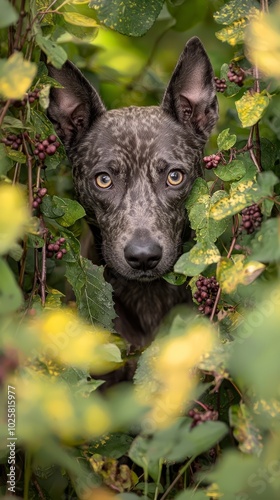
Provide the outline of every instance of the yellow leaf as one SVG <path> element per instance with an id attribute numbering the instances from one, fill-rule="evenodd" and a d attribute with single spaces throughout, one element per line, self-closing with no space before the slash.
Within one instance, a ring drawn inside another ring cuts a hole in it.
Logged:
<path id="1" fill-rule="evenodd" d="M 37 66 L 33 63 L 23 59 L 23 54 L 18 51 L 11 55 L 9 59 L 0 65 L 0 94 L 7 99 L 22 99 L 25 93 L 30 86 L 37 72 Z"/>
<path id="2" fill-rule="evenodd" d="M 64 365 L 68 365 L 82 368 L 91 369 L 94 374 L 98 374 L 105 373 L 119 367 L 122 362 L 120 352 L 117 346 L 110 342 L 110 333 L 85 323 L 76 315 L 74 311 L 67 309 L 61 309 L 57 310 L 52 310 L 34 321 L 34 328 L 38 330 L 44 353 L 49 357 Z"/>
<path id="3" fill-rule="evenodd" d="M 231 45 L 234 46 L 237 44 L 242 42 L 244 38 L 244 30 L 248 23 L 248 22 L 245 18 L 237 20 L 230 25 L 224 28 L 218 32 L 216 33 L 216 37 L 223 42 L 227 42 Z"/>
<path id="4" fill-rule="evenodd" d="M 8 252 L 14 245 L 17 240 L 23 236 L 25 228 L 29 220 L 29 213 L 27 205 L 27 201 L 22 190 L 20 188 L 6 184 L 2 184 L 0 187 L 0 204 L 1 208 L 0 215 L 0 255 Z"/>
<path id="5" fill-rule="evenodd" d="M 156 354 L 153 358 L 151 368 L 153 371 L 151 378 L 156 381 L 157 390 L 153 384 L 151 388 L 146 383 L 142 385 L 138 386 L 138 393 L 141 403 L 152 406 L 151 412 L 149 418 L 155 428 L 166 426 L 183 411 L 185 405 L 187 400 L 192 399 L 194 389 L 197 383 L 196 375 L 194 369 L 198 364 L 206 353 L 212 350 L 215 342 L 215 336 L 214 331 L 210 323 L 199 321 L 194 324 L 186 325 L 186 331 L 180 336 L 159 340 L 155 345 Z"/>
<path id="6" fill-rule="evenodd" d="M 258 66 L 260 70 L 269 76 L 280 78 L 280 67 L 279 63 L 280 57 L 280 34 L 279 30 L 280 20 L 280 8 L 278 5 L 272 14 L 266 14 L 260 13 L 260 16 L 252 21 L 246 33 L 245 40 L 248 51 L 248 57 L 252 63 Z"/>
<path id="7" fill-rule="evenodd" d="M 269 104 L 269 100 L 268 96 L 262 93 L 258 93 L 249 91 L 244 94 L 240 100 L 236 101 L 236 106 L 239 118 L 241 122 L 243 127 L 248 127 L 253 125 L 259 121 L 262 116 L 264 111 Z"/>
<path id="8" fill-rule="evenodd" d="M 98 27 L 98 25 L 95 19 L 91 18 L 75 12 L 62 12 L 62 14 L 66 22 L 77 26 L 90 27 Z"/>
<path id="9" fill-rule="evenodd" d="M 265 268 L 265 265 L 259 262 L 255 261 L 251 261 L 245 264 L 244 263 L 245 256 L 241 255 L 237 255 L 234 259 L 222 258 L 221 259 L 217 267 L 217 280 L 218 280 L 223 292 L 230 294 L 236 289 L 239 284 L 247 285 L 251 283 L 262 273 Z"/>
<path id="10" fill-rule="evenodd" d="M 210 212 L 210 216 L 217 220 L 221 220 L 228 216 L 233 215 L 239 212 L 244 208 L 252 203 L 257 192 L 257 188 L 251 180 L 246 182 L 238 184 L 230 190 L 230 196 L 227 196 L 217 201 L 211 208 Z"/>

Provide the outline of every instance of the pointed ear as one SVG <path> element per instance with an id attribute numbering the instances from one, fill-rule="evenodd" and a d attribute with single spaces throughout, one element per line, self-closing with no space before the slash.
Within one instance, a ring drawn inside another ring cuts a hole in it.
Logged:
<path id="1" fill-rule="evenodd" d="M 162 106 L 163 110 L 170 114 L 183 125 L 190 124 L 195 130 L 196 134 L 205 142 L 217 120 L 218 116 L 218 108 L 213 70 L 209 59 L 200 40 L 196 37 L 192 37 L 189 41 L 179 59 L 164 96 Z"/>
<path id="2" fill-rule="evenodd" d="M 48 116 L 53 123 L 58 135 L 64 143 L 66 147 L 80 139 L 89 128 L 95 120 L 105 112 L 105 108 L 98 94 L 78 69 L 68 60 L 61 69 L 57 69 L 47 64 L 49 75 L 61 84 L 64 88 L 52 88 L 50 94 L 50 103 L 48 109 Z"/>

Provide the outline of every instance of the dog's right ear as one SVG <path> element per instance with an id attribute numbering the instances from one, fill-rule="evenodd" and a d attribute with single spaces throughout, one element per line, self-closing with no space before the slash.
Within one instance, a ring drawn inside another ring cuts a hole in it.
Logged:
<path id="1" fill-rule="evenodd" d="M 52 88 L 50 92 L 50 102 L 47 113 L 49 118 L 53 123 L 58 135 L 67 148 L 73 141 L 77 142 L 89 128 L 94 121 L 106 111 L 104 106 L 96 90 L 90 84 L 78 69 L 68 60 L 61 69 L 57 69 L 47 64 L 49 75 L 61 84 L 64 88 Z"/>

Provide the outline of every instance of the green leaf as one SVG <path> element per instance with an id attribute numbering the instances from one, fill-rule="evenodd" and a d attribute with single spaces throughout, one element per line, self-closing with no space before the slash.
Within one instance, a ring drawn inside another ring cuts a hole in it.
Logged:
<path id="1" fill-rule="evenodd" d="M 200 491 L 187 489 L 188 490 L 185 490 L 174 497 L 174 500 L 207 500 L 208 496 L 206 497 L 205 493 L 203 491 L 199 490 Z"/>
<path id="2" fill-rule="evenodd" d="M 12 272 L 6 262 L 0 257 L 0 298 L 1 296 L 0 305 L 0 315 L 8 314 L 12 312 L 17 310 L 22 304 L 23 300 L 23 296 L 21 291 L 18 285 Z"/>
<path id="3" fill-rule="evenodd" d="M 134 0 L 124 3 L 123 0 L 91 0 L 89 6 L 97 11 L 99 21 L 106 26 L 123 34 L 131 36 L 141 36 L 147 32 L 152 27 L 162 8 L 164 0 L 141 0 L 141 2 Z"/>
<path id="4" fill-rule="evenodd" d="M 230 412 L 229 416 L 230 420 L 230 425 L 233 429 L 233 433 L 234 437 L 239 443 L 239 448 L 243 453 L 259 455 L 263 448 L 262 437 L 258 428 L 254 424 L 252 416 L 247 408 L 244 403 L 240 403 L 240 405 L 235 405 L 230 408 Z"/>
<path id="5" fill-rule="evenodd" d="M 234 46 L 243 42 L 244 40 L 244 36 L 245 28 L 247 28 L 248 24 L 247 20 L 243 18 L 232 23 L 231 25 L 224 28 L 218 32 L 216 32 L 216 37 L 223 42 L 227 42 L 231 45 Z"/>
<path id="6" fill-rule="evenodd" d="M 212 205 L 216 203 L 218 200 L 223 199 L 225 195 L 224 191 L 216 191 L 211 198 L 208 194 L 200 196 L 197 201 L 192 207 L 189 211 L 189 218 L 191 227 L 196 231 L 196 236 L 197 240 L 202 242 L 207 241 L 215 242 L 220 235 L 226 230 L 227 226 L 227 218 L 219 221 L 215 220 L 210 216 L 210 212 Z"/>
<path id="7" fill-rule="evenodd" d="M 218 147 L 219 151 L 226 150 L 228 150 L 233 147 L 236 142 L 236 135 L 234 134 L 230 134 L 229 131 L 230 129 L 228 128 L 224 130 L 218 135 L 217 142 Z"/>
<path id="8" fill-rule="evenodd" d="M 27 160 L 26 159 L 26 155 L 20 151 L 18 151 L 14 150 L 9 147 L 6 148 L 6 153 L 8 157 L 9 158 L 15 162 L 17 162 L 21 164 L 25 164 Z"/>
<path id="9" fill-rule="evenodd" d="M 251 242 L 251 258 L 261 261 L 266 262 L 272 262 L 280 260 L 280 218 L 272 218 L 262 223 L 261 227 L 258 231 L 254 237 Z"/>
<path id="10" fill-rule="evenodd" d="M 36 37 L 36 41 L 38 45 L 41 49 L 47 56 L 47 61 L 52 64 L 55 68 L 60 69 L 67 59 L 67 54 L 62 47 L 57 44 L 51 40 L 45 38 L 39 34 L 37 34 Z"/>
<path id="11" fill-rule="evenodd" d="M 273 195 L 273 189 L 275 185 L 279 182 L 279 180 L 274 173 L 270 171 L 265 171 L 267 172 L 263 172 L 259 173 L 257 177 L 258 193 L 259 198 L 260 198 Z"/>
<path id="12" fill-rule="evenodd" d="M 7 157 L 6 152 L 6 148 L 4 144 L 0 143 L 0 176 L 2 175 L 6 175 L 9 170 L 14 166 L 14 164 L 11 159 Z"/>
<path id="13" fill-rule="evenodd" d="M 22 99 L 25 93 L 30 86 L 37 71 L 37 65 L 24 59 L 22 52 L 14 52 L 9 58 L 8 60 L 0 60 L 0 94 L 6 99 Z"/>
<path id="14" fill-rule="evenodd" d="M 207 421 L 193 428 L 192 429 L 190 424 L 183 426 L 180 430 L 178 442 L 174 445 L 169 453 L 164 457 L 171 461 L 182 461 L 191 456 L 197 456 L 213 447 L 228 433 L 228 429 L 225 423 L 217 421 Z"/>
<path id="15" fill-rule="evenodd" d="M 258 11 L 258 3 L 253 0 L 232 0 L 224 5 L 219 11 L 215 12 L 213 16 L 215 21 L 219 24 L 223 24 L 228 25 L 237 20 L 244 17 L 248 16 L 250 9 L 254 8 Z"/>
<path id="16" fill-rule="evenodd" d="M 256 92 L 252 93 L 252 91 L 247 91 L 242 97 L 241 99 L 235 102 L 236 107 L 238 115 L 243 127 L 248 127 L 253 125 L 257 123 L 261 118 L 270 101 L 265 91 L 261 93 Z"/>
<path id="17" fill-rule="evenodd" d="M 91 452 L 100 454 L 100 455 L 117 459 L 125 455 L 128 451 L 132 443 L 133 439 L 131 436 L 123 433 L 114 433 L 107 435 L 104 439 L 104 437 L 94 443 L 92 449 L 88 450 Z"/>
<path id="18" fill-rule="evenodd" d="M 155 482 L 157 482 L 159 473 L 159 461 L 160 457 L 157 456 L 153 457 L 153 455 L 150 451 L 151 446 L 149 440 L 148 440 L 140 435 L 134 439 L 129 451 L 129 456 L 138 466 L 142 467 L 144 471 L 144 475 L 147 477 L 149 474 Z"/>
<path id="19" fill-rule="evenodd" d="M 76 12 L 61 12 L 66 22 L 77 26 L 90 27 L 98 27 L 98 24 L 95 19 L 86 16 Z"/>
<path id="20" fill-rule="evenodd" d="M 254 181 L 248 181 L 245 183 L 240 183 L 235 186 L 231 186 L 230 195 L 220 199 L 211 207 L 210 213 L 210 217 L 212 217 L 216 220 L 221 220 L 227 217 L 235 214 L 239 212 L 244 208 L 251 205 L 255 199 L 257 195 L 258 191 L 257 185 L 252 182 Z"/>
<path id="21" fill-rule="evenodd" d="M 246 168 L 243 162 L 239 160 L 233 160 L 233 161 L 225 165 L 220 164 L 215 170 L 215 175 L 224 181 L 228 181 L 239 180 L 244 176 L 246 172 Z"/>
<path id="22" fill-rule="evenodd" d="M 113 326 L 112 322 L 115 317 L 115 314 L 112 297 L 112 286 L 104 280 L 103 271 L 103 267 L 99 267 L 95 265 L 87 259 L 81 257 L 74 263 L 67 263 L 66 268 L 66 277 L 73 288 L 76 298 L 79 311 L 83 318 L 93 324 L 99 323 L 105 327 L 106 329 L 113 330 Z"/>
<path id="23" fill-rule="evenodd" d="M 186 277 L 181 274 L 177 274 L 173 272 L 172 272 L 165 274 L 163 277 L 167 282 L 173 285 L 176 285 L 179 286 L 186 282 Z"/>
<path id="24" fill-rule="evenodd" d="M 1 14 L 0 21 L 0 29 L 4 28 L 12 24 L 16 23 L 16 20 L 17 22 L 19 16 L 18 13 L 12 5 L 8 0 L 0 0 L 0 10 Z"/>
<path id="25" fill-rule="evenodd" d="M 256 456 L 243 455 L 240 451 L 234 450 L 228 451 L 226 450 L 223 454 L 222 460 L 218 462 L 210 472 L 205 473 L 203 479 L 210 483 L 214 483 L 218 489 L 220 495 L 220 492 L 226 500 L 248 500 L 255 497 L 256 492 L 255 485 L 254 479 L 258 477 L 257 471 L 260 470 L 260 464 Z M 249 483 L 248 478 L 253 478 L 252 487 Z M 267 485 L 267 483 L 263 482 L 261 484 Z M 244 495 L 248 493 L 248 497 Z"/>
<path id="26" fill-rule="evenodd" d="M 197 202 L 201 196 L 210 194 L 209 193 L 209 189 L 207 183 L 203 178 L 199 177 L 195 181 L 192 188 L 190 193 L 186 202 L 186 207 L 189 212 L 191 209 Z"/>
<path id="27" fill-rule="evenodd" d="M 177 262 L 174 267 L 175 272 L 183 274 L 187 276 L 195 276 L 201 273 L 209 265 L 213 263 L 217 263 L 220 259 L 220 254 L 218 248 L 211 242 L 202 241 L 204 242 L 198 242 L 191 250 L 191 251 L 182 255 Z"/>
<path id="28" fill-rule="evenodd" d="M 22 122 L 22 121 L 18 119 L 8 115 L 6 115 L 3 122 L 2 128 L 5 129 L 15 128 L 18 129 L 25 129 L 30 130 L 30 128 L 25 126 Z"/>
<path id="29" fill-rule="evenodd" d="M 81 205 L 77 201 L 66 198 L 63 199 L 53 195 L 53 202 L 56 208 L 61 209 L 63 212 L 62 216 L 56 219 L 59 224 L 65 227 L 68 227 L 74 224 L 78 220 L 85 216 L 85 211 Z"/>
<path id="30" fill-rule="evenodd" d="M 235 337 L 238 341 L 234 343 L 231 358 L 228 365 L 231 375 L 241 381 L 243 386 L 253 388 L 253 395 L 254 399 L 263 399 L 267 400 L 277 398 L 275 402 L 279 412 L 279 384 L 280 370 L 279 357 L 280 347 L 279 324 L 279 287 L 270 287 L 266 286 L 259 287 L 259 297 L 256 308 L 247 311 L 244 320 L 235 331 Z"/>
<path id="31" fill-rule="evenodd" d="M 176 24 L 172 28 L 178 31 L 185 31 L 191 28 L 197 24 L 203 21 L 207 15 L 208 1 L 206 0 L 196 0 L 194 3 L 190 0 L 186 0 L 184 1 L 178 2 L 174 5 L 175 2 L 167 2 L 167 6 L 168 10 L 172 16 L 176 20 Z"/>
<path id="32" fill-rule="evenodd" d="M 18 262 L 19 262 L 23 254 L 23 249 L 21 245 L 17 243 L 13 243 L 15 244 L 10 248 L 8 255 L 13 259 Z"/>
<path id="33" fill-rule="evenodd" d="M 58 205 L 53 201 L 53 197 L 47 195 L 45 196 L 44 196 L 42 200 L 42 204 L 40 206 L 41 211 L 45 216 L 50 218 L 52 219 L 56 219 L 63 216 L 65 212 L 64 207 L 60 206 L 62 204 Z"/>

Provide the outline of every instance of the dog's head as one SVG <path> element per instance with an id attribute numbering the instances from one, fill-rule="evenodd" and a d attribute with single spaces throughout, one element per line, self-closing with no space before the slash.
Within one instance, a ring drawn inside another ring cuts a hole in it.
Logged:
<path id="1" fill-rule="evenodd" d="M 198 38 L 192 38 L 187 44 L 178 62 L 164 96 L 160 107 L 132 107 L 106 111 L 97 93 L 74 65 L 68 61 L 60 71 L 50 66 L 49 73 L 63 85 L 62 89 L 52 88 L 48 113 L 65 147 L 73 168 L 74 182 L 77 198 L 85 208 L 89 222 L 99 225 L 102 235 L 104 259 L 111 269 L 128 279 L 149 280 L 157 278 L 172 268 L 180 252 L 181 240 L 185 217 L 184 204 L 195 178 L 201 175 L 201 158 L 204 145 L 217 119 L 218 111 L 212 67 L 204 48 Z"/>

